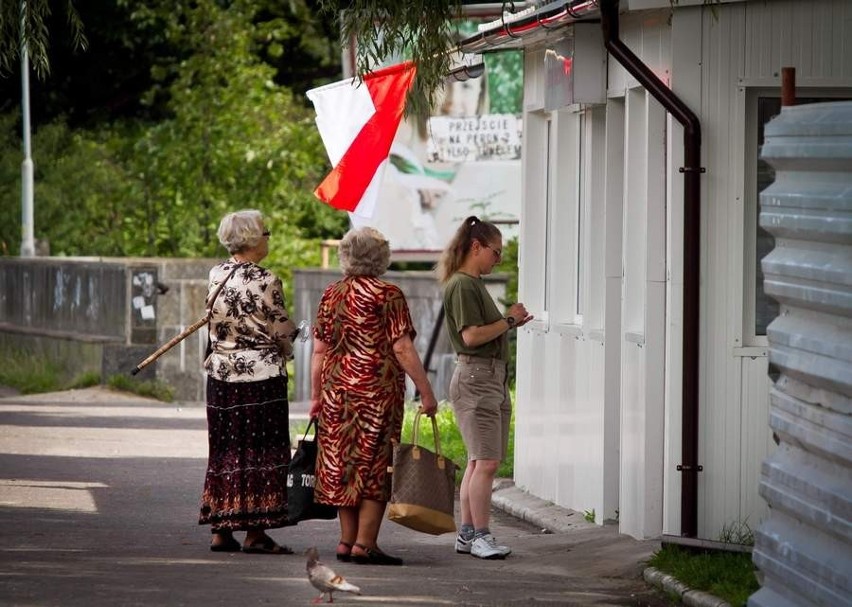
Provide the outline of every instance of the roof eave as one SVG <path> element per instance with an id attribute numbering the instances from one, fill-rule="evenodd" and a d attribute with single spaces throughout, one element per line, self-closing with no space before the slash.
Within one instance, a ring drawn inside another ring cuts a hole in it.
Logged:
<path id="1" fill-rule="evenodd" d="M 481 31 L 461 41 L 457 49 L 463 53 L 480 53 L 501 50 L 521 49 L 538 43 L 550 35 L 553 31 L 580 21 L 592 21 L 600 17 L 599 0 L 561 0 L 544 5 L 536 9 L 530 8 L 485 25 Z"/>

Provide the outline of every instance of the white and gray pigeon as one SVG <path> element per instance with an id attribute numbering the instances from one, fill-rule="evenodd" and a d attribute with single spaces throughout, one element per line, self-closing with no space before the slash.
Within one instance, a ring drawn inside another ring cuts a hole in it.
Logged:
<path id="1" fill-rule="evenodd" d="M 318 560 L 318 550 L 314 547 L 307 549 L 307 565 L 306 567 L 309 581 L 314 587 L 321 591 L 320 595 L 311 602 L 316 603 L 321 602 L 324 598 L 325 594 L 328 594 L 328 603 L 333 603 L 333 591 L 342 591 L 360 595 L 360 588 L 348 582 L 341 576 L 325 565 Z"/>

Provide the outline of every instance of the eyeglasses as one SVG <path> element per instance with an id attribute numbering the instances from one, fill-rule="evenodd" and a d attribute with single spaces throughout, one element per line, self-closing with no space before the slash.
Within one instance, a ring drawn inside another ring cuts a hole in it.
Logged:
<path id="1" fill-rule="evenodd" d="M 269 230 L 266 230 L 262 232 L 262 236 L 266 237 L 270 237 L 271 233 Z"/>
<path id="2" fill-rule="evenodd" d="M 502 258 L 502 249 L 496 249 L 493 247 L 489 245 L 485 244 L 483 246 L 489 249 L 495 254 L 497 258 Z"/>

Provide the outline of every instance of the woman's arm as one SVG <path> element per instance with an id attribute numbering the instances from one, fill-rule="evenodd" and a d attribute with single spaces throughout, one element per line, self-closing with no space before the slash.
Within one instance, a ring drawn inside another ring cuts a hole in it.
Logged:
<path id="1" fill-rule="evenodd" d="M 477 347 L 493 340 L 512 329 L 522 326 L 534 318 L 528 313 L 524 305 L 520 303 L 514 303 L 508 310 L 507 316 L 491 323 L 486 325 L 469 326 L 465 327 L 461 330 L 461 337 L 467 347 Z M 505 318 L 514 317 L 514 322 L 511 326 Z"/>
<path id="2" fill-rule="evenodd" d="M 405 372 L 410 376 L 419 392 L 421 397 L 421 407 L 426 415 L 433 416 L 437 410 L 437 402 L 423 365 L 411 339 L 410 335 L 406 334 L 396 340 L 393 345 L 394 354 Z"/>
<path id="3" fill-rule="evenodd" d="M 269 333 L 276 343 L 284 358 L 288 360 L 293 358 L 293 338 L 298 329 L 294 322 L 289 318 L 283 292 L 283 286 L 279 278 L 275 277 L 267 289 L 262 292 L 262 303 L 268 311 Z"/>
<path id="4" fill-rule="evenodd" d="M 310 374 L 311 378 L 311 405 L 309 413 L 309 417 L 318 417 L 320 413 L 321 409 L 322 367 L 324 358 L 328 349 L 328 345 L 320 339 L 314 337 L 313 344 L 313 350 L 311 358 Z"/>
<path id="5" fill-rule="evenodd" d="M 509 326 L 506 319 L 502 318 L 494 322 L 486 325 L 470 326 L 464 328 L 461 332 L 461 336 L 466 346 L 474 348 L 487 343 L 495 339 L 509 330 Z"/>

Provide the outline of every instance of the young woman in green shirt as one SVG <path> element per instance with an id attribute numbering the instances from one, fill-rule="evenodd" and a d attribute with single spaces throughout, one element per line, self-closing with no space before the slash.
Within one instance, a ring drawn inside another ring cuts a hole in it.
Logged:
<path id="1" fill-rule="evenodd" d="M 512 551 L 509 547 L 498 544 L 489 529 L 492 483 L 500 463 L 507 454 L 511 408 L 507 382 L 508 350 L 507 332 L 533 319 L 521 302 L 511 305 L 505 315 L 501 313 L 486 289 L 481 276 L 490 274 L 502 256 L 502 234 L 494 224 L 472 216 L 465 219 L 443 253 L 438 265 L 438 277 L 444 287 L 443 303 L 449 338 L 458 357 L 458 363 L 451 381 L 449 393 L 458 425 L 468 453 L 468 461 L 460 488 L 461 528 L 455 543 L 456 551 L 487 559 L 503 559 Z"/>

